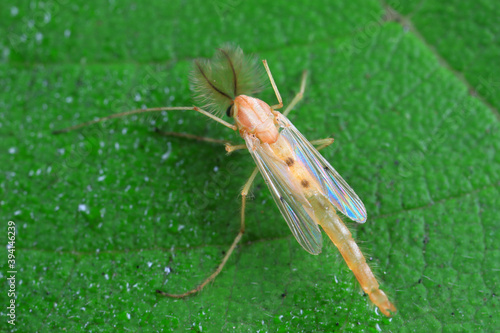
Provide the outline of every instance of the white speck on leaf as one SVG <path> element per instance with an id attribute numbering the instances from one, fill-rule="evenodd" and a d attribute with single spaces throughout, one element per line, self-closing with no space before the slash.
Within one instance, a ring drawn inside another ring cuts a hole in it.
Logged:
<path id="1" fill-rule="evenodd" d="M 79 204 L 78 207 L 78 211 L 80 212 L 84 212 L 88 214 L 90 213 L 88 206 L 85 204 Z"/>
<path id="2" fill-rule="evenodd" d="M 99 176 L 97 180 L 99 181 L 97 182 L 99 182 L 103 181 L 106 177 L 104 174 L 103 176 Z"/>
<path id="3" fill-rule="evenodd" d="M 8 152 L 10 153 L 8 154 L 13 154 L 17 153 L 17 148 L 15 147 L 11 147 L 12 148 L 9 148 Z"/>
<path id="4" fill-rule="evenodd" d="M 6 59 L 9 57 L 10 53 L 10 49 L 6 47 L 4 49 L 3 47 L 2 54 L 3 58 Z M 0 123 L 0 127 L 3 127 L 1 126 L 2 124 Z"/>
<path id="5" fill-rule="evenodd" d="M 71 35 L 71 30 L 67 29 L 64 31 L 64 37 L 69 38 Z"/>
<path id="6" fill-rule="evenodd" d="M 11 16 L 17 16 L 19 12 L 19 9 L 16 7 L 12 7 L 11 6 L 10 11 Z"/>
<path id="7" fill-rule="evenodd" d="M 163 154 L 161 158 L 163 162 L 164 161 L 167 160 L 170 155 L 171 155 L 172 147 L 170 142 L 167 142 L 167 147 L 168 147 L 167 151 Z"/>

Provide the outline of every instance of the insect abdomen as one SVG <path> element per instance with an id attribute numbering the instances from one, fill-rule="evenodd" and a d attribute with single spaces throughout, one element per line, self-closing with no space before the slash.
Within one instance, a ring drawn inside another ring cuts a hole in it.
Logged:
<path id="1" fill-rule="evenodd" d="M 356 277 L 363 290 L 370 298 L 375 305 L 387 316 L 391 316 L 391 313 L 396 313 L 396 308 L 389 300 L 386 294 L 379 288 L 379 284 L 366 261 L 365 257 L 352 237 L 352 234 L 338 216 L 334 207 L 325 197 L 320 195 L 307 198 L 314 208 L 318 222 L 338 249 L 350 269 Z"/>

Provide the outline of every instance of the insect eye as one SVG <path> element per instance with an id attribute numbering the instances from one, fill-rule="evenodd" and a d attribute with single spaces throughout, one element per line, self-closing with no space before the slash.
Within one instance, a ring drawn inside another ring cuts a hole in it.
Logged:
<path id="1" fill-rule="evenodd" d="M 233 105 L 231 105 L 227 108 L 226 113 L 226 115 L 231 118 L 232 116 L 233 118 L 233 108 L 232 110 Z"/>

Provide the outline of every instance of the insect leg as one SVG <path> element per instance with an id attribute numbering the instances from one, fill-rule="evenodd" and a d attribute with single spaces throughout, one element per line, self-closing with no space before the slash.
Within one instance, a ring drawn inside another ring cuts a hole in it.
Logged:
<path id="1" fill-rule="evenodd" d="M 226 253 L 222 261 L 214 272 L 197 287 L 182 294 L 171 294 L 158 290 L 156 292 L 164 296 L 174 298 L 183 298 L 192 294 L 194 294 L 202 290 L 205 286 L 216 278 L 222 270 L 229 258 L 240 241 L 245 231 L 245 216 L 246 198 L 253 182 L 258 172 L 256 167 L 247 181 L 244 186 L 241 193 L 242 197 L 241 216 L 240 229 L 232 244 Z"/>
<path id="2" fill-rule="evenodd" d="M 275 110 L 280 108 L 283 107 L 283 104 L 281 96 L 277 87 L 274 80 L 266 60 L 263 60 L 263 63 L 269 78 L 274 91 L 276 95 L 277 99 L 279 103 L 278 105 L 271 106 L 272 109 Z"/>
<path id="3" fill-rule="evenodd" d="M 247 149 L 247 146 L 245 144 L 233 145 L 229 143 L 226 143 L 225 146 L 225 148 L 228 154 L 230 154 L 236 150 Z"/>
<path id="4" fill-rule="evenodd" d="M 214 120 L 231 129 L 236 130 L 237 127 L 210 113 L 195 106 L 190 107 L 163 107 L 132 110 L 115 114 L 90 121 L 73 126 L 69 127 L 59 130 L 53 131 L 53 134 L 58 134 L 68 132 L 98 123 L 106 121 L 111 119 L 123 117 L 131 115 L 151 112 L 170 111 L 176 111 L 191 110 L 196 111 Z"/>
<path id="5" fill-rule="evenodd" d="M 333 138 L 324 138 L 326 139 L 322 139 L 310 141 L 310 143 L 317 147 L 315 148 L 318 150 L 324 149 L 325 148 L 332 144 L 333 144 L 334 140 Z"/>
<path id="6" fill-rule="evenodd" d="M 282 115 L 287 116 L 290 112 L 295 106 L 303 97 L 304 92 L 305 90 L 308 72 L 305 70 L 302 75 L 300 89 L 299 91 L 284 111 Z"/>

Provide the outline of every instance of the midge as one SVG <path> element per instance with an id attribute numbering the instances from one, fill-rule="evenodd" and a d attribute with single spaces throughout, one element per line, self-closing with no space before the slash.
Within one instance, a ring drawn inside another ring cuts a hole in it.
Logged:
<path id="1" fill-rule="evenodd" d="M 338 215 L 337 211 L 359 223 L 365 223 L 367 216 L 365 207 L 357 195 L 331 165 L 295 127 L 286 116 L 302 98 L 306 82 L 306 72 L 302 78 L 300 90 L 282 114 L 276 110 L 283 107 L 282 100 L 266 61 L 262 61 L 278 101 L 277 105 L 271 106 L 259 99 L 249 96 L 263 88 L 261 68 L 255 58 L 245 58 L 241 49 L 227 45 L 217 51 L 213 59 L 195 61 L 191 81 L 197 102 L 212 113 L 206 111 L 196 106 L 190 107 L 163 107 L 134 110 L 112 115 L 55 132 L 65 132 L 107 120 L 133 114 L 149 112 L 183 110 L 194 110 L 233 130 L 238 130 L 246 145 L 226 145 L 227 152 L 247 148 L 257 165 L 242 189 L 241 225 L 239 232 L 216 270 L 197 287 L 182 294 L 170 294 L 160 291 L 156 291 L 165 296 L 179 298 L 185 297 L 199 291 L 219 274 L 242 237 L 245 229 L 245 210 L 246 198 L 258 170 L 265 180 L 278 207 L 299 244 L 310 254 L 320 254 L 322 246 L 322 235 L 318 225 L 322 228 L 341 253 L 345 261 L 356 277 L 364 291 L 378 308 L 387 316 L 391 316 L 397 310 L 382 290 L 350 232 Z M 332 143 L 332 138 L 314 142 L 321 149 Z M 234 118 L 235 126 L 220 118 L 224 110 L 228 117 Z M 218 140 L 196 137 L 200 141 L 218 142 Z M 194 137 L 194 136 L 176 133 L 180 136 Z"/>

